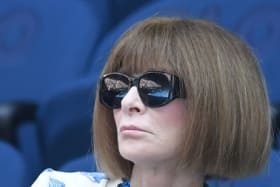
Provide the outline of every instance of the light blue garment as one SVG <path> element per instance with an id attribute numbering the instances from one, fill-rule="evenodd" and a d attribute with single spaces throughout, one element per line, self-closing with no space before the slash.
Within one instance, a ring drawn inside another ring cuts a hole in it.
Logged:
<path id="1" fill-rule="evenodd" d="M 122 180 L 120 179 L 113 180 L 109 180 L 107 176 L 103 173 L 95 172 L 66 172 L 58 171 L 51 169 L 47 169 L 43 171 L 32 185 L 31 187 L 84 187 L 117 187 L 118 184 L 122 182 Z"/>

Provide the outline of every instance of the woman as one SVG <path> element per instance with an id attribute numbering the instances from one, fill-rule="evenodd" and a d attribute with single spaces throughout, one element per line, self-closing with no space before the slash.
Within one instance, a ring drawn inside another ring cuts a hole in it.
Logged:
<path id="1" fill-rule="evenodd" d="M 255 58 L 249 48 L 237 37 L 220 27 L 207 21 L 175 18 L 150 18 L 134 26 L 124 34 L 113 49 L 103 70 L 99 86 L 95 105 L 94 122 L 94 150 L 100 170 L 107 174 L 96 173 L 86 174 L 92 179 L 91 186 L 171 187 L 199 187 L 206 186 L 205 181 L 208 177 L 215 178 L 228 178 L 232 179 L 255 175 L 263 169 L 268 159 L 271 145 L 271 128 L 269 104 L 265 84 Z M 62 180 L 66 185 L 73 186 L 73 181 L 69 182 L 68 179 L 76 180 L 84 174 L 74 173 L 65 173 L 49 170 L 42 173 L 33 186 L 49 184 L 47 178 L 53 178 L 58 181 Z"/>

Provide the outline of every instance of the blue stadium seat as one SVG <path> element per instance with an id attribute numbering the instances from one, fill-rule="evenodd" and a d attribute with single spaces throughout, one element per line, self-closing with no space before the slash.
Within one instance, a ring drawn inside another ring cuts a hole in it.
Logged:
<path id="1" fill-rule="evenodd" d="M 36 126 L 37 115 L 37 108 L 50 94 L 77 79 L 83 76 L 83 69 L 89 57 L 93 47 L 103 33 L 109 26 L 111 17 L 108 8 L 107 1 L 83 1 L 77 0 L 57 1 L 53 0 L 45 1 L 22 1 L 18 0 L 8 1 L 0 0 L 0 83 L 1 87 L 0 98 L 0 105 L 1 111 L 9 111 L 9 113 L 5 112 L 0 114 L 0 126 L 5 126 L 5 132 L 1 131 L 0 138 L 4 138 L 14 144 L 23 154 L 32 169 L 30 172 L 35 173 L 43 167 L 43 163 L 40 157 L 41 153 Z"/>
<path id="2" fill-rule="evenodd" d="M 148 4 L 152 3 L 158 0 L 132 0 L 134 1 L 128 0 L 108 0 L 109 8 L 113 16 L 113 18 L 112 18 L 114 23 L 118 23 L 123 20 L 126 19 L 127 16 L 134 12 L 135 12 L 142 7 L 147 5 Z"/>
<path id="3" fill-rule="evenodd" d="M 28 101 L 39 101 L 48 94 L 49 90 L 56 89 L 62 85 L 81 76 L 83 68 L 91 52 L 92 47 L 95 43 L 104 29 L 103 24 L 109 19 L 106 1 L 90 1 L 70 0 L 58 1 L 54 0 L 44 1 L 38 1 L 34 0 L 26 1 L 16 0 L 10 1 L 0 0 L 0 83 L 1 87 L 0 98 L 0 102 L 7 101 L 21 100 Z"/>
<path id="4" fill-rule="evenodd" d="M 34 120 L 36 117 L 37 105 L 32 103 L 21 101 L 23 102 L 9 102 L 1 103 L 0 106 L 0 139 L 6 140 L 6 141 L 10 142 L 15 145 L 18 143 L 17 140 L 15 132 L 18 127 L 19 124 L 23 122 L 30 121 Z"/>
<path id="5" fill-rule="evenodd" d="M 270 157 L 270 163 L 269 161 L 268 167 L 263 173 L 258 176 L 236 181 L 233 182 L 232 187 L 246 187 L 250 186 L 255 187 L 279 187 L 280 182 L 279 178 L 280 174 L 280 151 L 278 150 L 273 150 Z"/>
<path id="6" fill-rule="evenodd" d="M 96 86 L 96 79 L 81 79 L 51 94 L 49 98 L 43 102 L 38 111 L 38 123 L 37 123 L 40 146 L 42 151 L 43 161 L 46 167 L 57 169 L 64 163 L 72 159 L 88 153 L 92 147 L 92 117 Z"/>
<path id="7" fill-rule="evenodd" d="M 25 161 L 20 153 L 11 145 L 3 141 L 0 141 L 0 186 L 7 187 L 26 187 L 31 184 L 31 179 L 30 172 L 27 165 L 26 165 Z"/>
<path id="8" fill-rule="evenodd" d="M 16 132 L 16 136 L 17 140 L 16 148 L 22 155 L 22 156 L 26 162 L 30 170 L 29 173 L 31 176 L 33 181 L 34 180 L 42 170 L 45 169 L 44 164 L 45 166 L 42 156 L 42 152 L 40 143 L 38 133 L 36 126 L 37 125 L 35 121 L 25 121 L 27 122 L 22 122 L 18 127 Z"/>
<path id="9" fill-rule="evenodd" d="M 94 157 L 93 153 L 89 153 L 74 159 L 64 164 L 59 170 L 67 172 L 83 171 L 86 172 L 96 172 L 97 170 L 95 161 L 95 157 Z"/>
<path id="10" fill-rule="evenodd" d="M 273 126 L 273 133 L 274 131 L 273 135 L 274 137 L 273 148 L 277 150 L 280 150 L 280 103 L 277 103 L 273 105 L 272 109 L 273 121 L 272 120 Z"/>
<path id="11" fill-rule="evenodd" d="M 273 150 L 271 153 L 269 163 L 267 168 L 260 175 L 243 179 L 237 180 L 221 180 L 211 181 L 210 184 L 211 187 L 279 187 L 280 181 L 279 181 L 280 161 L 280 151 L 278 150 Z"/>

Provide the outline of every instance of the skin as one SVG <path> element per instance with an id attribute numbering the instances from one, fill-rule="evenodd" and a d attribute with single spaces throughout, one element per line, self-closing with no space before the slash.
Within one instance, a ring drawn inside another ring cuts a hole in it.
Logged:
<path id="1" fill-rule="evenodd" d="M 183 127 L 186 123 L 186 107 L 183 99 L 175 99 L 168 104 L 157 108 L 151 108 L 144 105 L 141 100 L 136 87 L 132 87 L 122 101 L 120 109 L 114 109 L 113 112 L 118 134 L 118 142 L 120 154 L 126 159 L 132 161 L 134 165 L 132 173 L 131 182 L 131 187 L 150 187 L 154 186 L 171 187 L 180 187 L 184 186 L 197 187 L 203 186 L 203 177 L 204 176 L 187 169 L 178 169 L 178 157 L 179 151 L 178 147 L 182 140 L 182 131 Z"/>

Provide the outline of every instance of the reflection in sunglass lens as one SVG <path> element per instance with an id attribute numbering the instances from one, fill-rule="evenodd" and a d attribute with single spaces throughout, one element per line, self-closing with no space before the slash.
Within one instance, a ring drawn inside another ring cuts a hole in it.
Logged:
<path id="1" fill-rule="evenodd" d="M 129 88 L 129 80 L 125 77 L 121 75 L 115 74 L 113 74 L 109 76 L 105 78 L 104 77 L 103 84 L 101 84 L 102 94 L 100 97 L 101 97 L 104 103 L 110 107 L 117 108 L 121 107 L 121 101 L 127 93 Z"/>
<path id="2" fill-rule="evenodd" d="M 139 84 L 139 92 L 140 96 L 142 99 L 143 103 L 151 107 L 154 107 L 163 105 L 169 97 L 170 93 L 170 81 L 166 75 L 165 74 L 153 73 L 149 73 L 141 77 Z"/>

